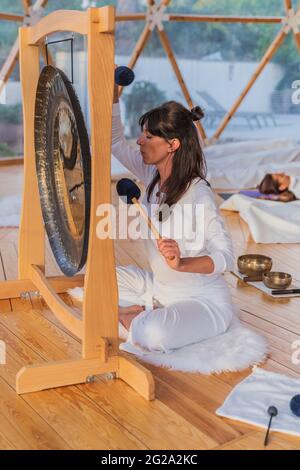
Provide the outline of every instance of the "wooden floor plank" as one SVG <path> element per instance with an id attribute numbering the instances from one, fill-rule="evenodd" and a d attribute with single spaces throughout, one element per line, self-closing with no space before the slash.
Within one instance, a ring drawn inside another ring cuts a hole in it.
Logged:
<path id="1" fill-rule="evenodd" d="M 36 310 L 34 307 L 34 312 L 41 315 L 45 319 L 49 322 L 54 324 L 59 329 L 66 333 L 76 341 L 78 341 L 78 338 L 67 330 L 48 307 L 42 298 Z M 77 301 L 73 300 L 70 295 L 66 293 L 67 294 L 60 294 L 60 296 L 65 303 L 69 306 L 75 309 L 77 313 L 82 314 L 82 303 Z"/>
<path id="2" fill-rule="evenodd" d="M 271 433 L 270 436 L 269 442 L 267 447 L 264 446 L 265 432 L 261 431 L 257 431 L 228 443 L 222 446 L 218 447 L 218 450 L 299 450 L 299 439 L 297 438 L 290 437 L 285 434 L 275 433 Z"/>
<path id="3" fill-rule="evenodd" d="M 26 343 L 23 338 L 20 338 L 14 334 L 4 326 L 0 323 L 0 335 L 1 339 L 5 342 L 6 346 L 6 362 L 5 366 L 0 367 L 0 376 L 15 390 L 16 374 L 24 365 L 29 364 L 39 363 L 43 361 L 42 357 L 37 353 L 34 352 Z"/>
<path id="4" fill-rule="evenodd" d="M 299 378 L 299 373 L 297 372 L 295 372 L 270 358 L 269 358 L 265 365 L 261 367 L 263 368 L 270 371 L 286 375 L 292 377 Z"/>
<path id="5" fill-rule="evenodd" d="M 242 309 L 240 311 L 240 317 L 241 321 L 247 323 L 248 325 L 252 325 L 257 328 L 261 332 L 266 333 L 272 336 L 276 341 L 277 338 L 289 343 L 290 346 L 300 336 L 296 333 L 283 328 L 277 325 L 246 310 Z"/>
<path id="6" fill-rule="evenodd" d="M 176 450 L 183 449 L 209 449 L 215 446 L 217 441 L 209 436 L 203 431 L 198 429 L 191 423 L 164 404 L 159 398 L 152 402 L 147 402 L 122 381 L 116 380 L 105 383 L 104 379 L 100 378 L 96 383 L 85 386 L 81 390 L 95 402 L 100 403 L 107 411 L 113 415 L 124 428 L 128 429 L 133 433 L 140 436 L 150 449 L 172 449 Z"/>
<path id="7" fill-rule="evenodd" d="M 220 444 L 225 443 L 237 436 L 242 434 L 229 424 L 206 409 L 205 402 L 202 407 L 198 402 L 187 397 L 185 390 L 179 390 L 174 388 L 164 381 L 156 378 L 156 395 L 158 399 L 175 412 L 186 419 L 190 423 Z"/>
<path id="8" fill-rule="evenodd" d="M 156 380 L 163 383 L 174 390 L 173 394 L 178 391 L 182 394 L 190 401 L 196 404 L 201 417 L 202 409 L 203 409 L 209 412 L 211 416 L 215 416 L 215 412 L 222 404 L 233 388 L 223 380 L 224 374 L 207 376 L 209 375 L 186 373 L 166 370 L 166 369 L 145 364 L 148 369 L 152 372 Z M 232 428 L 232 433 L 236 433 L 243 434 L 248 432 L 252 429 L 248 425 L 232 421 L 230 424 L 230 428 Z"/>
<path id="9" fill-rule="evenodd" d="M 22 400 L 34 410 L 47 424 L 50 428 L 54 430 L 69 447 L 76 449 L 134 449 L 145 448 L 144 444 L 125 430 L 110 416 L 75 387 L 66 387 L 64 388 L 22 395 Z M 42 342 L 43 349 L 38 347 L 39 354 L 27 344 L 36 345 L 36 336 L 34 331 L 29 341 L 26 337 L 23 342 L 4 327 L 0 325 L 0 335 L 7 342 L 7 365 L 0 368 L 0 375 L 10 388 L 14 388 L 16 372 L 25 364 L 42 363 L 45 355 L 49 359 L 53 351 L 51 345 Z M 24 443 L 19 442 L 18 448 L 31 448 Z M 53 444 L 53 448 L 60 448 Z M 12 391 L 14 398 L 17 395 Z M 12 316 L 18 316 L 12 312 Z M 0 412 L 2 404 L 0 400 Z M 57 356 L 62 358 L 63 354 Z"/>
<path id="10" fill-rule="evenodd" d="M 53 449 L 68 449 L 69 447 L 59 434 L 52 429 L 39 415 L 35 410 L 24 401 L 22 397 L 18 397 L 8 384 L 4 380 L 0 378 L 0 433 L 4 435 L 9 444 L 19 449 L 34 449 L 38 450 Z"/>
<path id="11" fill-rule="evenodd" d="M 30 394 L 25 396 L 26 402 L 43 417 L 48 424 L 74 449 L 106 449 L 113 450 L 126 449 L 130 450 L 147 448 L 140 439 L 136 437 L 117 422 L 115 418 L 111 416 L 102 409 L 99 404 L 91 400 L 76 387 L 72 386 Z"/>
<path id="12" fill-rule="evenodd" d="M 31 309 L 30 311 L 14 312 L 0 315 L 0 324 L 4 326 L 16 336 L 22 338 L 24 343 L 46 360 L 62 360 L 68 358 L 79 358 L 80 354 L 80 343 L 68 335 L 55 325 Z"/>
<path id="13" fill-rule="evenodd" d="M 3 435 L 0 431 L 0 449 L 3 450 L 17 450 L 17 449 L 13 444 L 9 442 L 5 435 Z"/>
<path id="14" fill-rule="evenodd" d="M 147 270 L 151 271 L 149 263 L 147 259 L 145 251 L 143 247 L 143 240 L 137 241 L 132 241 L 132 242 L 125 240 L 115 240 L 115 255 L 117 260 L 116 264 L 125 265 L 133 264 Z"/>
<path id="15" fill-rule="evenodd" d="M 222 211 L 222 215 L 224 216 L 225 224 L 225 225 L 227 229 L 230 233 L 232 238 L 235 243 L 238 242 L 242 244 L 245 244 L 246 240 L 240 224 L 238 215 L 234 213 L 230 212 L 228 215 L 227 211 Z"/>

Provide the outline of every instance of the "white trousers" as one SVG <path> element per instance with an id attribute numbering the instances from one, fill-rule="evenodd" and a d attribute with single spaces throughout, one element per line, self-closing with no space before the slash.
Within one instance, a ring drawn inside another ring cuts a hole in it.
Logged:
<path id="1" fill-rule="evenodd" d="M 232 317 L 232 304 L 225 295 L 225 302 L 220 302 L 220 296 L 213 300 L 215 296 L 199 298 L 189 298 L 162 306 L 154 310 L 153 287 L 153 274 L 134 266 L 120 266 L 116 269 L 118 285 L 120 306 L 137 305 L 145 306 L 145 310 L 132 321 L 130 328 L 129 337 L 127 341 L 149 351 L 166 352 L 194 343 L 199 342 L 225 332 L 229 325 Z"/>

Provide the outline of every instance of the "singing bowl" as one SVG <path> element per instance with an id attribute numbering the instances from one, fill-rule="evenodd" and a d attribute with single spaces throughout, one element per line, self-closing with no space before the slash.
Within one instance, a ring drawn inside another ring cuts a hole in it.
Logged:
<path id="1" fill-rule="evenodd" d="M 266 256 L 257 254 L 249 254 L 243 255 L 238 257 L 237 263 L 239 272 L 245 275 L 250 276 L 256 276 L 261 275 L 265 272 L 270 271 L 272 267 L 272 259 Z"/>
<path id="2" fill-rule="evenodd" d="M 73 276 L 84 266 L 87 256 L 90 216 L 91 178 L 91 159 L 88 134 L 86 129 L 83 114 L 75 90 L 66 75 L 59 69 L 52 66 L 45 66 L 42 71 L 39 78 L 36 95 L 34 126 L 36 168 L 41 206 L 45 228 L 55 260 L 62 271 L 66 276 Z"/>
<path id="3" fill-rule="evenodd" d="M 277 289 L 284 289 L 290 286 L 292 281 L 292 277 L 289 273 L 271 271 L 269 272 L 265 272 L 262 277 L 263 281 L 263 282 L 268 288 Z"/>

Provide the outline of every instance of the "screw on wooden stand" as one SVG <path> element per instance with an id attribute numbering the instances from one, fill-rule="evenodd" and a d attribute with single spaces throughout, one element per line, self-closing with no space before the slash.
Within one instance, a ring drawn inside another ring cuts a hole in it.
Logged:
<path id="1" fill-rule="evenodd" d="M 87 376 L 86 379 L 86 383 L 93 383 L 95 380 L 95 376 L 93 375 L 89 375 L 91 376 Z"/>
<path id="2" fill-rule="evenodd" d="M 40 298 L 42 297 L 40 291 L 36 290 L 38 291 L 24 291 L 20 293 L 20 298 L 25 300 L 29 300 L 31 296 L 33 297 Z"/>
<path id="3" fill-rule="evenodd" d="M 22 292 L 20 294 L 20 298 L 24 300 L 26 300 L 30 298 L 30 293 L 27 291 Z"/>
<path id="4" fill-rule="evenodd" d="M 107 381 L 111 381 L 116 379 L 116 374 L 115 372 L 112 372 L 105 374 L 105 378 Z"/>

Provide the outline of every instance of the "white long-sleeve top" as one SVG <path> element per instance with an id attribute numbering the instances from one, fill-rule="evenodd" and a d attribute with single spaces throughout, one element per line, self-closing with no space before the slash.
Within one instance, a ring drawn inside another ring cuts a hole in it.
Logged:
<path id="1" fill-rule="evenodd" d="M 196 178 L 187 191 L 175 206 L 169 220 L 159 224 L 157 218 L 151 218 L 154 224 L 163 236 L 176 239 L 180 249 L 182 257 L 210 256 L 214 263 L 214 270 L 212 274 L 189 273 L 178 272 L 169 267 L 157 247 L 156 241 L 152 239 L 146 240 L 145 246 L 148 254 L 148 258 L 154 277 L 154 291 L 155 297 L 163 302 L 170 298 L 170 288 L 172 292 L 172 299 L 192 297 L 209 293 L 207 287 L 210 283 L 218 284 L 220 288 L 226 287 L 221 275 L 225 271 L 233 269 L 234 258 L 231 239 L 224 225 L 223 220 L 216 205 L 213 193 L 211 189 L 204 180 Z M 114 104 L 113 109 L 112 136 L 112 153 L 125 167 L 147 186 L 153 178 L 156 168 L 152 165 L 145 165 L 139 150 L 134 150 L 126 140 L 120 116 L 120 109 L 118 104 Z M 178 238 L 170 236 L 170 220 L 181 211 L 184 204 L 190 205 L 191 213 L 195 213 L 197 204 L 201 206 L 204 211 L 204 217 L 188 217 L 184 219 L 184 236 Z M 150 205 L 154 204 L 157 208 L 158 201 L 156 195 L 159 187 L 155 187 L 148 204 L 146 193 L 141 203 L 147 208 L 149 215 L 151 210 Z M 195 232 L 197 235 L 196 240 L 192 242 L 189 240 Z"/>

